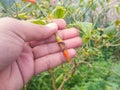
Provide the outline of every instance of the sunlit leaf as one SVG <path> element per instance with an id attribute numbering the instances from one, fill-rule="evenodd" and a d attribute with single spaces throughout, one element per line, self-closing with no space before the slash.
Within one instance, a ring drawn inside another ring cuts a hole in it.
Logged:
<path id="1" fill-rule="evenodd" d="M 110 0 L 106 0 L 107 3 L 110 3 Z"/>
<path id="2" fill-rule="evenodd" d="M 85 0 L 80 0 L 80 2 L 83 2 Z"/>
<path id="3" fill-rule="evenodd" d="M 117 90 L 117 88 L 115 87 L 107 86 L 106 85 L 105 90 Z"/>
<path id="4" fill-rule="evenodd" d="M 26 13 L 20 13 L 19 15 L 18 13 L 18 18 L 22 19 L 26 19 L 27 17 Z"/>
<path id="5" fill-rule="evenodd" d="M 64 75 L 62 74 L 61 74 L 56 78 L 56 82 L 58 82 L 63 79 Z"/>
<path id="6" fill-rule="evenodd" d="M 65 8 L 61 6 L 57 6 L 54 12 L 55 19 L 56 18 L 64 18 L 66 13 L 66 9 Z"/>
<path id="7" fill-rule="evenodd" d="M 38 19 L 34 19 L 36 20 L 31 20 L 31 22 L 36 24 L 45 25 L 45 21 Z"/>
<path id="8" fill-rule="evenodd" d="M 116 20 L 115 22 L 116 26 L 120 26 L 120 20 Z"/>
<path id="9" fill-rule="evenodd" d="M 90 36 L 92 29 L 92 23 L 86 22 L 77 22 L 77 23 L 83 32 L 88 35 L 89 34 Z"/>

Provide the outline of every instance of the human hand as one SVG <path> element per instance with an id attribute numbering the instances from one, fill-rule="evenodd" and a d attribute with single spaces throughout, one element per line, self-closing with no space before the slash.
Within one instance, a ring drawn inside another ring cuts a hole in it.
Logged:
<path id="1" fill-rule="evenodd" d="M 75 50 L 73 48 L 79 47 L 81 44 L 82 43 L 81 38 L 79 38 L 78 32 L 76 29 L 72 28 L 65 30 L 65 28 L 66 24 L 64 20 L 54 20 L 55 23 L 52 23 L 45 26 L 38 25 L 23 21 L 21 21 L 11 18 L 4 18 L 0 19 L 0 89 L 3 90 L 18 90 L 23 87 L 23 85 L 27 83 L 31 78 L 32 76 L 40 73 L 54 67 L 59 65 L 65 62 L 66 61 L 65 58 L 60 50 L 60 48 L 55 39 L 54 33 L 58 33 L 63 40 L 64 38 L 64 41 L 67 47 L 71 58 L 75 56 L 76 54 Z"/>

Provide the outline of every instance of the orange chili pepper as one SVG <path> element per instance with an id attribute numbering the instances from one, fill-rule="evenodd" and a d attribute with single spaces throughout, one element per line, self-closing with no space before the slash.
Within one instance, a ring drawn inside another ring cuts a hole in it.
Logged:
<path id="1" fill-rule="evenodd" d="M 69 60 L 70 62 L 70 59 L 68 51 L 66 48 L 65 44 L 58 34 L 55 34 L 56 40 L 58 43 L 64 55 L 68 62 Z"/>
<path id="2" fill-rule="evenodd" d="M 25 0 L 26 2 L 30 2 L 34 4 L 36 4 L 36 0 Z"/>
<path id="3" fill-rule="evenodd" d="M 67 61 L 71 61 L 70 60 L 69 54 L 67 49 L 63 50 L 63 53 L 65 57 L 67 60 Z"/>

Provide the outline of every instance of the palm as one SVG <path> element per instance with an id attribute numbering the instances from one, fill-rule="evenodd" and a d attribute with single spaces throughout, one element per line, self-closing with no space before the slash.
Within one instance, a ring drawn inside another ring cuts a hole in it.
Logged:
<path id="1" fill-rule="evenodd" d="M 6 83 L 7 81 L 9 86 L 15 85 L 18 88 L 22 87 L 23 85 L 27 83 L 30 78 L 35 74 L 37 74 L 44 71 L 56 66 L 60 64 L 61 64 L 66 61 L 61 51 L 60 52 L 60 47 L 58 45 L 55 41 L 55 39 L 52 35 L 52 37 L 46 40 L 38 42 L 31 43 L 32 47 L 30 45 L 26 44 L 23 46 L 23 49 L 20 55 L 16 61 L 15 61 L 5 69 L 4 68 L 3 72 L 0 72 L 0 78 L 4 80 Z M 71 58 L 72 57 L 76 54 L 75 53 L 74 50 L 70 48 L 74 48 L 77 47 L 81 44 L 80 39 L 79 37 L 76 37 L 77 35 L 76 31 L 75 34 L 71 34 L 74 36 L 69 35 L 64 37 L 67 48 L 69 48 L 68 50 Z M 70 38 L 72 39 L 67 39 L 65 38 Z M 21 49 L 22 49 L 22 47 L 18 47 Z M 75 37 L 73 38 L 70 37 Z M 3 82 L 2 84 L 4 84 Z M 5 86 L 7 86 L 6 84 Z"/>
<path id="2" fill-rule="evenodd" d="M 5 86 L 9 86 L 16 85 L 18 89 L 19 88 L 21 87 L 33 76 L 34 72 L 34 62 L 33 57 L 32 50 L 29 45 L 25 45 L 27 46 L 24 46 L 24 48 L 19 58 L 9 66 L 1 72 L 0 71 L 1 78 L 0 76 L 1 80 L 5 80 L 3 81 L 8 83 L 2 83 L 3 87 L 5 84 Z M 11 88 L 13 87 L 8 87 Z"/>
<path id="3" fill-rule="evenodd" d="M 34 59 L 32 51 L 32 49 L 29 45 L 25 45 L 23 51 L 20 56 L 17 60 L 16 63 L 18 67 L 17 71 L 18 70 L 19 71 L 22 78 L 22 80 L 24 83 L 25 84 L 34 74 L 34 60 L 32 59 Z"/>

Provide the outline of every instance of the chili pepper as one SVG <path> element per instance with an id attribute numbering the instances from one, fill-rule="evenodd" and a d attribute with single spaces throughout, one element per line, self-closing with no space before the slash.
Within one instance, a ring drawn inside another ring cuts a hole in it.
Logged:
<path id="1" fill-rule="evenodd" d="M 67 60 L 67 61 L 71 61 L 70 60 L 69 54 L 67 49 L 63 50 L 63 53 L 65 57 Z"/>
<path id="2" fill-rule="evenodd" d="M 26 2 L 30 2 L 34 4 L 36 4 L 36 0 L 25 0 Z"/>
<path id="3" fill-rule="evenodd" d="M 64 55 L 68 62 L 69 60 L 70 62 L 70 59 L 69 54 L 64 42 L 63 41 L 58 34 L 55 34 L 56 40 L 58 43 Z"/>
<path id="4" fill-rule="evenodd" d="M 58 34 L 56 32 L 55 35 L 56 40 L 58 43 L 63 53 L 63 54 L 68 62 L 69 60 L 70 62 L 70 57 L 68 51 L 68 50 L 65 45 L 65 44 Z M 26 0 L 29 1 L 31 0 Z"/>

